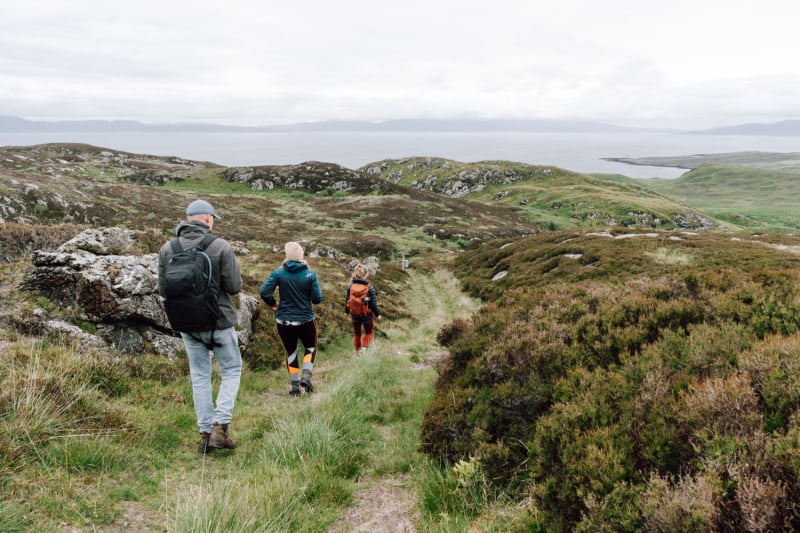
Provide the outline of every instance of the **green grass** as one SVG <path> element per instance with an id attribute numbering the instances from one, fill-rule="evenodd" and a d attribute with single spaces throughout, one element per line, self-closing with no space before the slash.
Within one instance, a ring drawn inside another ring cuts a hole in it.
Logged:
<path id="1" fill-rule="evenodd" d="M 67 344 L 51 344 L 21 337 L 7 348 L 2 383 L 3 422 L 7 428 L 0 443 L 1 457 L 11 458 L 0 471 L 3 480 L 0 531 L 54 531 L 64 526 L 124 530 L 135 519 L 149 529 L 171 531 L 325 531 L 341 522 L 348 508 L 355 503 L 361 480 L 405 476 L 411 485 L 423 487 L 451 503 L 429 503 L 439 509 L 433 512 L 414 506 L 425 531 L 436 531 L 448 523 L 466 525 L 462 513 L 470 504 L 456 501 L 468 495 L 459 488 L 430 488 L 455 474 L 432 463 L 419 452 L 419 424 L 433 394 L 434 361 L 442 353 L 435 340 L 439 327 L 451 318 L 470 314 L 477 304 L 459 291 L 457 282 L 442 269 L 428 273 L 412 269 L 407 285 L 406 311 L 415 318 L 382 321 L 368 353 L 354 358 L 349 328 L 342 328 L 337 337 L 320 353 L 315 374 L 317 393 L 297 399 L 289 398 L 286 370 L 245 370 L 230 433 L 238 442 L 237 450 L 202 456 L 196 452 L 197 433 L 185 360 L 170 361 L 150 356 L 109 361 L 99 354 L 78 354 Z M 123 387 L 102 387 L 101 375 L 125 382 Z"/>
<path id="2" fill-rule="evenodd" d="M 680 156 L 663 156 L 613 159 L 636 164 L 676 167 L 694 169 L 704 165 L 733 165 L 778 170 L 800 170 L 800 153 L 782 153 L 746 151 L 740 152 L 709 154 L 700 154 Z"/>
<path id="3" fill-rule="evenodd" d="M 403 161 L 385 161 L 382 175 L 390 179 L 400 174 L 402 185 L 419 187 L 423 183 L 428 190 L 446 193 L 456 190 L 463 194 L 468 184 L 474 191 L 464 197 L 490 206 L 502 206 L 523 216 L 545 229 L 563 229 L 582 226 L 631 226 L 669 229 L 675 227 L 699 227 L 706 224 L 686 221 L 687 212 L 698 220 L 704 215 L 687 206 L 650 189 L 629 178 L 585 175 L 554 167 L 547 167 L 500 161 L 488 161 L 469 163 L 440 159 L 411 158 Z"/>
<path id="4" fill-rule="evenodd" d="M 800 199 L 800 173 L 796 170 L 774 170 L 741 165 L 706 164 L 678 178 L 669 180 L 663 179 L 639 180 L 642 185 L 716 217 L 742 227 L 752 227 L 784 231 L 800 228 L 800 216 L 796 208 Z"/>

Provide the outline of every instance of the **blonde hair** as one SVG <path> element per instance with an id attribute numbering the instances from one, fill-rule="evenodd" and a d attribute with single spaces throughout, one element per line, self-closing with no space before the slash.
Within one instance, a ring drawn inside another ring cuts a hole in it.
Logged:
<path id="1" fill-rule="evenodd" d="M 367 277 L 368 273 L 367 267 L 360 263 L 358 263 L 354 268 L 352 278 L 360 278 L 364 279 Z"/>

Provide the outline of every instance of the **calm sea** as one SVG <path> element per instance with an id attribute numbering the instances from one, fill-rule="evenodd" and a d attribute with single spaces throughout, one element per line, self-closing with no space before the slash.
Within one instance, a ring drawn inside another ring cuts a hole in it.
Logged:
<path id="1" fill-rule="evenodd" d="M 382 159 L 421 156 L 441 157 L 464 162 L 487 160 L 506 160 L 541 165 L 551 165 L 579 172 L 617 173 L 638 178 L 673 178 L 684 174 L 683 169 L 629 165 L 604 161 L 603 157 L 667 156 L 748 151 L 800 152 L 800 137 L 671 134 L 665 133 L 460 133 L 390 132 L 216 133 L 137 132 L 133 133 L 0 133 L 0 146 L 14 146 L 56 142 L 86 143 L 106 148 L 136 153 L 179 157 L 192 160 L 207 161 L 226 166 L 277 165 L 295 164 L 307 161 L 331 162 L 353 169 Z"/>

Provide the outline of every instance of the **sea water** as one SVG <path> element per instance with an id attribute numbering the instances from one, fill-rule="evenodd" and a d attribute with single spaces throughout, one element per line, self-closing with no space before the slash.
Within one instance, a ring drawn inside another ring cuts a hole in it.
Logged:
<path id="1" fill-rule="evenodd" d="M 698 154 L 749 151 L 800 152 L 800 137 L 767 136 L 714 135 L 639 132 L 609 133 L 443 132 L 249 132 L 245 133 L 211 132 L 58 132 L 54 133 L 0 133 L 0 146 L 17 146 L 57 142 L 66 143 L 85 143 L 114 150 L 211 162 L 225 166 L 288 165 L 310 161 L 331 162 L 354 170 L 375 161 L 417 156 L 446 158 L 462 162 L 501 160 L 559 167 L 581 173 L 615 173 L 637 178 L 675 178 L 685 173 L 686 169 L 632 165 L 602 160 L 617 157 L 675 156 Z"/>

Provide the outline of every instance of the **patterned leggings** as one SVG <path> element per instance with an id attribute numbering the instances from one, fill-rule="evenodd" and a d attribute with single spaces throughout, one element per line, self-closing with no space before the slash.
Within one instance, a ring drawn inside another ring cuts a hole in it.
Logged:
<path id="1" fill-rule="evenodd" d="M 287 366 L 289 373 L 293 378 L 299 379 L 300 364 L 297 356 L 298 346 L 298 341 L 302 342 L 305 350 L 303 357 L 303 369 L 313 370 L 313 365 L 315 360 L 317 340 L 317 334 L 316 319 L 303 324 L 297 325 L 288 325 L 277 323 L 277 329 L 278 333 L 285 348 L 287 356 Z"/>

